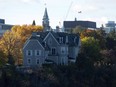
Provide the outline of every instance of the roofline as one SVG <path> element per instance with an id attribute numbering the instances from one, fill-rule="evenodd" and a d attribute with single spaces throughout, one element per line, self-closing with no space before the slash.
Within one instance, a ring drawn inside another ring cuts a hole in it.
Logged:
<path id="1" fill-rule="evenodd" d="M 55 37 L 53 36 L 51 32 L 50 31 L 46 36 L 43 41 L 45 41 L 45 40 L 49 35 L 51 33 L 52 36 L 58 44 L 59 44 Z"/>
<path id="2" fill-rule="evenodd" d="M 31 40 L 27 40 L 24 45 L 23 50 L 25 48 L 30 41 Z"/>
<path id="3" fill-rule="evenodd" d="M 33 41 L 29 39 L 24 46 L 23 49 L 24 50 L 26 46 L 27 46 L 30 41 Z M 38 40 L 33 40 L 36 41 L 37 41 L 43 49 L 45 49 Z"/>

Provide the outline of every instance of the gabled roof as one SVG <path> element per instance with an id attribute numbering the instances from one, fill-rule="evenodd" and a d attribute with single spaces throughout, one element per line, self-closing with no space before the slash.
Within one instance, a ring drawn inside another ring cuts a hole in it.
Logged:
<path id="1" fill-rule="evenodd" d="M 49 32 L 47 31 L 45 32 L 36 32 L 36 34 L 40 36 L 41 39 L 44 39 L 47 35 Z"/>
<path id="2" fill-rule="evenodd" d="M 42 34 L 43 33 L 38 32 L 36 36 L 31 36 L 29 40 L 38 40 L 41 45 L 46 49 L 44 50 L 50 50 L 50 49 L 47 44 L 44 43 L 42 38 L 44 37 L 41 38 Z M 38 35 L 38 33 L 39 33 L 39 34 Z M 40 36 L 40 34 L 41 34 L 41 35 Z"/>
<path id="3" fill-rule="evenodd" d="M 63 39 L 63 43 L 59 43 L 62 44 L 66 44 L 66 35 L 68 37 L 68 41 L 67 45 L 72 46 L 78 45 L 79 39 L 79 35 L 77 34 L 70 34 L 63 32 L 55 32 L 57 33 L 53 32 L 52 33 L 54 37 L 55 37 L 58 42 L 59 42 L 59 38 L 62 37 Z M 76 38 L 75 42 L 74 43 L 75 36 Z"/>
<path id="4" fill-rule="evenodd" d="M 57 37 L 57 34 L 54 34 L 54 32 L 51 31 L 46 31 L 49 32 L 46 36 L 43 41 L 45 41 L 45 39 L 51 34 L 52 36 L 55 40 L 59 44 L 56 38 Z M 54 35 L 56 35 L 54 36 Z M 54 34 L 54 35 L 53 35 Z"/>
<path id="5" fill-rule="evenodd" d="M 58 43 L 60 45 L 67 44 L 65 45 L 72 46 L 77 46 L 79 42 L 79 35 L 75 34 L 70 34 L 62 32 L 58 32 L 49 31 L 45 32 L 35 32 L 37 33 L 33 35 L 32 33 L 32 36 L 28 39 L 31 40 L 38 40 L 40 43 L 45 49 L 46 50 L 50 50 L 49 46 L 44 42 L 44 40 L 47 36 L 47 35 L 51 33 L 55 39 Z M 59 42 L 59 38 L 62 37 L 63 38 L 63 42 L 61 43 Z M 66 43 L 66 37 L 68 37 L 68 43 Z"/>

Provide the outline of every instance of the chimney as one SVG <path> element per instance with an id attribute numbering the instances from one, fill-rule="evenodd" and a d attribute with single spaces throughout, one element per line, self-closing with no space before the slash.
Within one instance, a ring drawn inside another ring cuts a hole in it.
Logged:
<path id="1" fill-rule="evenodd" d="M 56 32 L 60 32 L 60 30 L 59 26 L 56 26 Z"/>
<path id="2" fill-rule="evenodd" d="M 75 16 L 75 21 L 77 21 L 77 18 Z"/>
<path id="3" fill-rule="evenodd" d="M 32 35 L 32 36 L 36 36 L 37 34 L 37 32 L 33 32 Z"/>

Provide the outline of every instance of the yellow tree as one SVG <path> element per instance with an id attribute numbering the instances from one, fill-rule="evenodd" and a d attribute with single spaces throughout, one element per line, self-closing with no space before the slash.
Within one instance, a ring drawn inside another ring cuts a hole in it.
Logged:
<path id="1" fill-rule="evenodd" d="M 9 31 L 5 32 L 1 40 L 0 41 L 0 46 L 1 48 L 7 56 L 11 56 L 9 57 L 13 56 L 15 60 L 15 63 L 19 64 L 21 59 L 22 59 L 22 49 L 24 44 L 28 37 L 29 38 L 31 36 L 32 32 L 35 32 L 42 31 L 43 27 L 42 29 L 42 26 L 27 25 L 21 25 L 23 26 L 17 25 L 15 26 L 13 26 L 11 30 L 12 31 Z"/>
<path id="2" fill-rule="evenodd" d="M 13 33 L 10 31 L 6 31 L 2 38 L 0 42 L 0 46 L 3 51 L 7 56 L 8 58 L 12 55 L 14 50 L 17 46 L 18 45 L 18 41 L 17 37 L 15 37 Z"/>

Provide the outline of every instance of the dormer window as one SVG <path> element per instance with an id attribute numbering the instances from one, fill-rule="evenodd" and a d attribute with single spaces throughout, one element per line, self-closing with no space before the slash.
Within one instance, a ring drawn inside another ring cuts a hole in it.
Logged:
<path id="1" fill-rule="evenodd" d="M 59 37 L 59 43 L 63 43 L 63 37 Z"/>

